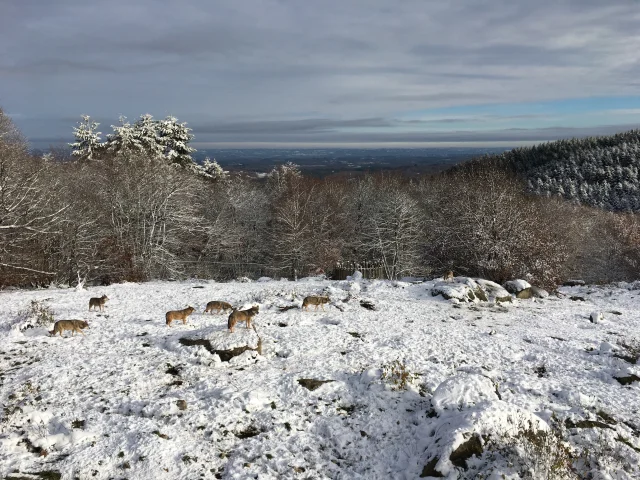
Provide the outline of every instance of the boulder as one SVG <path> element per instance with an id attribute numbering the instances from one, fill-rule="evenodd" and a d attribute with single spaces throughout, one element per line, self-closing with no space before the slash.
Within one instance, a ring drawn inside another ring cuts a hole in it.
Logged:
<path id="1" fill-rule="evenodd" d="M 512 280 L 505 282 L 504 287 L 508 292 L 512 294 L 516 294 L 521 291 L 532 288 L 530 284 L 524 280 L 516 279 L 517 280 Z"/>
<path id="2" fill-rule="evenodd" d="M 508 291 L 497 283 L 488 280 L 480 279 L 475 279 L 475 281 L 482 289 L 488 301 L 497 303 L 508 302 L 512 302 L 512 297 Z"/>
<path id="3" fill-rule="evenodd" d="M 549 293 L 545 290 L 541 288 L 533 286 L 531 288 L 531 292 L 534 297 L 537 298 L 543 299 L 548 297 Z"/>
<path id="4" fill-rule="evenodd" d="M 467 277 L 454 277 L 453 281 L 458 284 L 462 284 L 466 286 L 471 290 L 471 294 L 468 295 L 471 300 L 477 299 L 477 300 L 485 302 L 488 301 L 487 293 L 483 289 L 474 279 Z"/>
<path id="5" fill-rule="evenodd" d="M 532 297 L 531 285 L 524 280 L 518 280 L 512 280 L 508 281 L 504 284 L 504 288 L 510 293 L 516 296 L 516 298 L 523 299 L 528 299 Z"/>
<path id="6" fill-rule="evenodd" d="M 303 387 L 311 391 L 318 389 L 321 386 L 326 383 L 329 383 L 335 381 L 333 380 L 329 380 L 307 379 L 298 379 L 298 383 Z"/>
<path id="7" fill-rule="evenodd" d="M 434 286 L 431 292 L 432 296 L 442 295 L 444 299 L 450 300 L 454 299 L 463 302 L 471 302 L 476 301 L 477 297 L 473 289 L 469 286 L 461 283 L 443 282 L 437 282 Z"/>

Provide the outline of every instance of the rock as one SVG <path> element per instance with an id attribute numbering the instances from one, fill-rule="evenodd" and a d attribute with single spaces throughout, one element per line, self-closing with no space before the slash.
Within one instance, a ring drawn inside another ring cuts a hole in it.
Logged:
<path id="1" fill-rule="evenodd" d="M 475 434 L 471 436 L 471 438 L 456 448 L 451 454 L 449 458 L 452 464 L 466 470 L 468 467 L 466 461 L 474 455 L 480 457 L 484 450 L 479 436 Z"/>
<path id="2" fill-rule="evenodd" d="M 531 288 L 531 292 L 534 297 L 543 299 L 548 297 L 549 293 L 545 290 L 541 288 L 533 286 Z"/>
<path id="3" fill-rule="evenodd" d="M 75 420 L 73 421 L 72 422 L 72 428 L 77 429 L 84 429 L 85 425 L 85 420 Z"/>
<path id="4" fill-rule="evenodd" d="M 498 284 L 494 282 L 488 280 L 480 279 L 475 279 L 476 284 L 480 287 L 485 294 L 485 298 L 487 298 L 487 301 L 499 303 L 504 302 L 511 302 L 512 298 L 508 291 Z"/>
<path id="5" fill-rule="evenodd" d="M 447 300 L 455 299 L 461 302 L 472 302 L 478 299 L 474 291 L 481 288 L 472 280 L 464 277 L 457 277 L 454 282 L 446 282 L 442 281 L 435 284 L 431 292 L 432 296 L 440 295 Z M 470 282 L 465 281 L 470 280 Z"/>
<path id="6" fill-rule="evenodd" d="M 603 422 L 588 420 L 581 420 L 574 423 L 574 422 L 569 419 L 568 418 L 565 422 L 566 428 L 599 428 L 614 429 L 609 425 Z"/>
<path id="7" fill-rule="evenodd" d="M 615 353 L 612 355 L 616 358 L 617 358 L 621 359 L 633 365 L 635 365 L 640 359 L 640 354 L 636 355 L 632 354 L 627 355 L 622 353 Z"/>
<path id="8" fill-rule="evenodd" d="M 255 348 L 249 347 L 248 345 L 225 350 L 214 349 L 210 340 L 206 339 L 189 338 L 185 337 L 179 339 L 179 344 L 186 346 L 202 346 L 213 355 L 217 354 L 222 362 L 228 362 L 234 357 L 242 354 L 247 351 L 256 351 L 260 354 L 259 349 L 261 345 L 260 344 Z"/>
<path id="9" fill-rule="evenodd" d="M 488 297 L 486 293 L 482 288 L 483 287 L 478 286 L 473 292 L 477 299 L 481 301 L 486 302 L 488 301 Z"/>
<path id="10" fill-rule="evenodd" d="M 582 297 L 578 296 L 572 296 L 571 295 L 570 300 L 575 301 L 580 301 L 584 302 L 586 300 Z"/>
<path id="11" fill-rule="evenodd" d="M 567 286 L 571 287 L 578 286 L 584 286 L 585 284 L 586 283 L 582 280 L 574 279 L 569 279 L 563 283 L 563 286 Z"/>
<path id="12" fill-rule="evenodd" d="M 297 304 L 295 305 L 282 306 L 278 307 L 278 308 L 280 312 L 284 312 L 288 310 L 293 309 L 299 308 Z"/>
<path id="13" fill-rule="evenodd" d="M 531 288 L 530 284 L 524 280 L 512 280 L 508 281 L 504 284 L 504 288 L 510 293 L 516 295 L 520 292 Z M 522 297 L 525 298 L 531 298 L 530 297 Z"/>
<path id="14" fill-rule="evenodd" d="M 43 471 L 41 472 L 35 472 L 26 474 L 25 473 L 26 477 L 19 473 L 10 474 L 2 479 L 6 480 L 33 480 L 37 479 L 42 480 L 62 480 L 62 475 L 57 471 Z"/>
<path id="15" fill-rule="evenodd" d="M 629 385 L 632 383 L 640 381 L 640 377 L 634 374 L 630 374 L 630 375 L 623 377 L 613 377 L 622 385 Z"/>
<path id="16" fill-rule="evenodd" d="M 440 281 L 435 284 L 432 291 L 432 296 L 441 295 L 448 300 L 455 299 L 461 302 L 489 301 L 487 293 L 483 287 L 473 279 L 468 277 L 454 277 L 452 281 Z"/>
<path id="17" fill-rule="evenodd" d="M 439 461 L 439 457 L 436 456 L 427 463 L 420 474 L 420 478 L 430 477 L 434 477 L 438 478 L 445 476 L 434 468 Z"/>
<path id="18" fill-rule="evenodd" d="M 187 408 L 187 403 L 185 400 L 181 399 L 180 399 L 176 401 L 176 403 L 177 407 L 181 410 L 186 410 Z"/>
<path id="19" fill-rule="evenodd" d="M 601 313 L 603 312 L 595 311 L 590 314 L 590 319 L 591 323 L 597 324 L 601 322 L 604 318 L 604 315 Z"/>
<path id="20" fill-rule="evenodd" d="M 364 299 L 360 301 L 360 306 L 361 306 L 366 309 L 374 311 L 378 309 L 377 308 L 374 303 L 369 300 L 364 300 Z"/>
<path id="21" fill-rule="evenodd" d="M 261 431 L 253 425 L 249 425 L 243 430 L 234 433 L 235 436 L 240 439 L 244 439 L 253 437 L 258 435 L 262 432 Z"/>
<path id="22" fill-rule="evenodd" d="M 300 385 L 309 390 L 312 391 L 317 389 L 324 384 L 327 383 L 333 382 L 335 380 L 327 380 L 305 379 L 299 379 L 298 382 Z"/>
<path id="23" fill-rule="evenodd" d="M 517 299 L 528 299 L 532 298 L 533 294 L 531 290 L 531 288 L 526 288 L 522 290 L 515 294 Z"/>

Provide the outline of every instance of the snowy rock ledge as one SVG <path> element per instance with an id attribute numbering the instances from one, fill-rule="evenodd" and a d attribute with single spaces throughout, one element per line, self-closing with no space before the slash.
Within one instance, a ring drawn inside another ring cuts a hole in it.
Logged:
<path id="1" fill-rule="evenodd" d="M 425 464 L 422 476 L 435 476 L 446 477 L 457 474 L 459 468 L 466 469 L 474 465 L 479 466 L 491 460 L 484 458 L 485 449 L 491 441 L 501 442 L 517 433 L 522 426 L 534 432 L 549 430 L 548 424 L 535 415 L 514 405 L 501 400 L 492 379 L 476 374 L 462 373 L 444 380 L 436 389 L 431 402 L 437 418 L 427 435 L 424 447 L 430 455 Z"/>
<path id="2" fill-rule="evenodd" d="M 489 301 L 494 303 L 511 302 L 512 300 L 511 294 L 505 289 L 497 283 L 488 280 L 480 279 L 475 279 L 476 283 L 486 292 L 488 300 Z"/>
<path id="3" fill-rule="evenodd" d="M 436 283 L 432 289 L 432 296 L 442 295 L 446 300 L 455 300 L 461 302 L 468 302 L 487 301 L 488 298 L 485 292 L 477 282 L 470 278 L 466 277 L 455 277 L 452 282 L 441 281 Z"/>
<path id="4" fill-rule="evenodd" d="M 487 280 L 478 278 L 474 279 L 467 277 L 455 277 L 452 282 L 441 281 L 434 284 L 431 291 L 432 296 L 442 295 L 445 299 L 460 302 L 476 302 L 481 301 L 495 303 L 510 302 L 514 299 L 509 291 L 497 283 Z M 529 294 L 531 286 L 527 282 L 519 281 L 524 283 L 518 286 L 527 285 Z M 521 298 L 531 298 L 526 296 Z"/>

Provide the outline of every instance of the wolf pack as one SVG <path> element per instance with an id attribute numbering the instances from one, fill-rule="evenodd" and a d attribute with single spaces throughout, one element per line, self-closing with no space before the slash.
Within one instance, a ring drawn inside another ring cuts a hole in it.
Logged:
<path id="1" fill-rule="evenodd" d="M 208 302 L 203 313 L 217 314 L 231 311 L 229 316 L 227 325 L 230 333 L 234 332 L 236 324 L 244 322 L 247 329 L 250 329 L 252 320 L 259 312 L 259 306 L 255 305 L 247 309 L 240 310 L 234 307 L 228 302 L 216 300 Z M 82 330 L 88 327 L 88 323 L 83 320 L 60 320 L 55 322 L 53 330 L 48 333 L 53 336 L 59 333 L 62 338 L 63 331 L 70 330 L 73 337 L 76 332 L 83 334 Z M 184 309 L 168 311 L 165 315 L 166 324 L 169 328 L 174 321 L 182 321 L 184 326 L 187 322 L 188 318 L 195 310 L 191 305 Z M 319 305 L 324 312 L 324 305 L 329 303 L 330 300 L 328 296 L 320 296 L 312 295 L 304 298 L 300 309 L 308 311 L 310 306 L 315 306 L 314 310 L 318 310 Z M 99 297 L 89 298 L 89 311 L 98 309 L 104 312 L 105 304 L 109 299 L 106 294 Z M 444 281 L 453 281 L 454 277 L 453 271 L 447 271 L 442 277 Z"/>
<path id="2" fill-rule="evenodd" d="M 215 314 L 224 313 L 231 310 L 228 320 L 228 329 L 230 333 L 234 332 L 236 324 L 244 322 L 247 329 L 250 329 L 252 320 L 259 312 L 259 306 L 255 305 L 247 309 L 240 310 L 231 305 L 230 303 L 222 301 L 209 301 L 203 313 Z M 53 329 L 48 333 L 53 336 L 59 334 L 62 338 L 64 330 L 70 330 L 73 337 L 77 333 L 85 334 L 81 331 L 89 326 L 87 322 L 83 320 L 60 320 L 55 322 Z M 168 311 L 165 315 L 166 325 L 171 328 L 173 321 L 182 321 L 183 325 L 187 323 L 187 319 L 195 310 L 191 305 L 184 309 Z M 315 306 L 316 311 L 319 305 L 324 312 L 324 304 L 329 304 L 329 297 L 325 296 L 308 296 L 304 298 L 301 309 L 308 311 L 311 305 Z M 104 311 L 105 305 L 109 299 L 106 294 L 99 297 L 89 298 L 89 311 L 95 310 Z"/>

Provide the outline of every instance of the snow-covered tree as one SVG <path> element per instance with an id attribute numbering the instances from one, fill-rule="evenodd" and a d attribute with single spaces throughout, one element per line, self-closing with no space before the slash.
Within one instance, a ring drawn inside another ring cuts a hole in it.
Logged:
<path id="1" fill-rule="evenodd" d="M 47 253 L 44 247 L 59 230 L 64 223 L 63 213 L 68 206 L 59 201 L 60 177 L 56 175 L 55 165 L 40 158 L 31 157 L 28 153 L 27 142 L 8 116 L 0 108 L 0 285 L 22 278 L 31 279 L 54 276 L 45 260 Z"/>
<path id="2" fill-rule="evenodd" d="M 144 114 L 133 124 L 133 135 L 136 146 L 147 155 L 153 158 L 163 156 L 164 148 L 160 139 L 160 122 L 154 119 L 152 115 L 148 114 Z"/>
<path id="3" fill-rule="evenodd" d="M 387 278 L 395 279 L 418 271 L 419 252 L 422 235 L 421 226 L 422 220 L 417 202 L 410 194 L 407 187 L 398 180 L 393 178 L 379 179 L 368 178 L 360 182 L 351 194 L 351 213 L 354 231 L 349 243 L 357 254 L 356 261 L 372 260 L 380 263 Z"/>
<path id="4" fill-rule="evenodd" d="M 213 180 L 220 181 L 228 179 L 228 172 L 224 170 L 218 163 L 214 158 L 213 161 L 208 157 L 206 157 L 201 168 L 204 173 Z"/>
<path id="5" fill-rule="evenodd" d="M 179 123 L 177 118 L 168 115 L 165 119 L 159 122 L 157 131 L 159 135 L 159 142 L 162 147 L 164 156 L 172 163 L 176 163 L 184 167 L 190 165 L 193 161 L 191 154 L 197 151 L 187 144 L 195 137 L 190 133 L 191 129 L 187 127 L 187 122 Z"/>
<path id="6" fill-rule="evenodd" d="M 269 189 L 273 192 L 278 192 L 288 187 L 289 183 L 293 180 L 301 178 L 302 174 L 301 174 L 299 166 L 291 162 L 287 162 L 287 163 L 275 166 L 268 175 L 268 183 Z"/>
<path id="7" fill-rule="evenodd" d="M 86 115 L 82 115 L 82 121 L 78 122 L 78 126 L 74 128 L 74 134 L 76 141 L 69 144 L 73 150 L 72 154 L 73 156 L 83 160 L 93 160 L 98 152 L 100 151 L 103 145 L 100 140 L 101 132 L 97 131 L 99 123 L 92 121 L 90 116 Z"/>
<path id="8" fill-rule="evenodd" d="M 119 119 L 119 125 L 112 125 L 113 133 L 108 135 L 105 147 L 106 150 L 111 153 L 124 153 L 134 151 L 139 151 L 141 147 L 135 136 L 135 131 L 131 124 L 126 121 L 126 116 L 121 116 Z"/>

